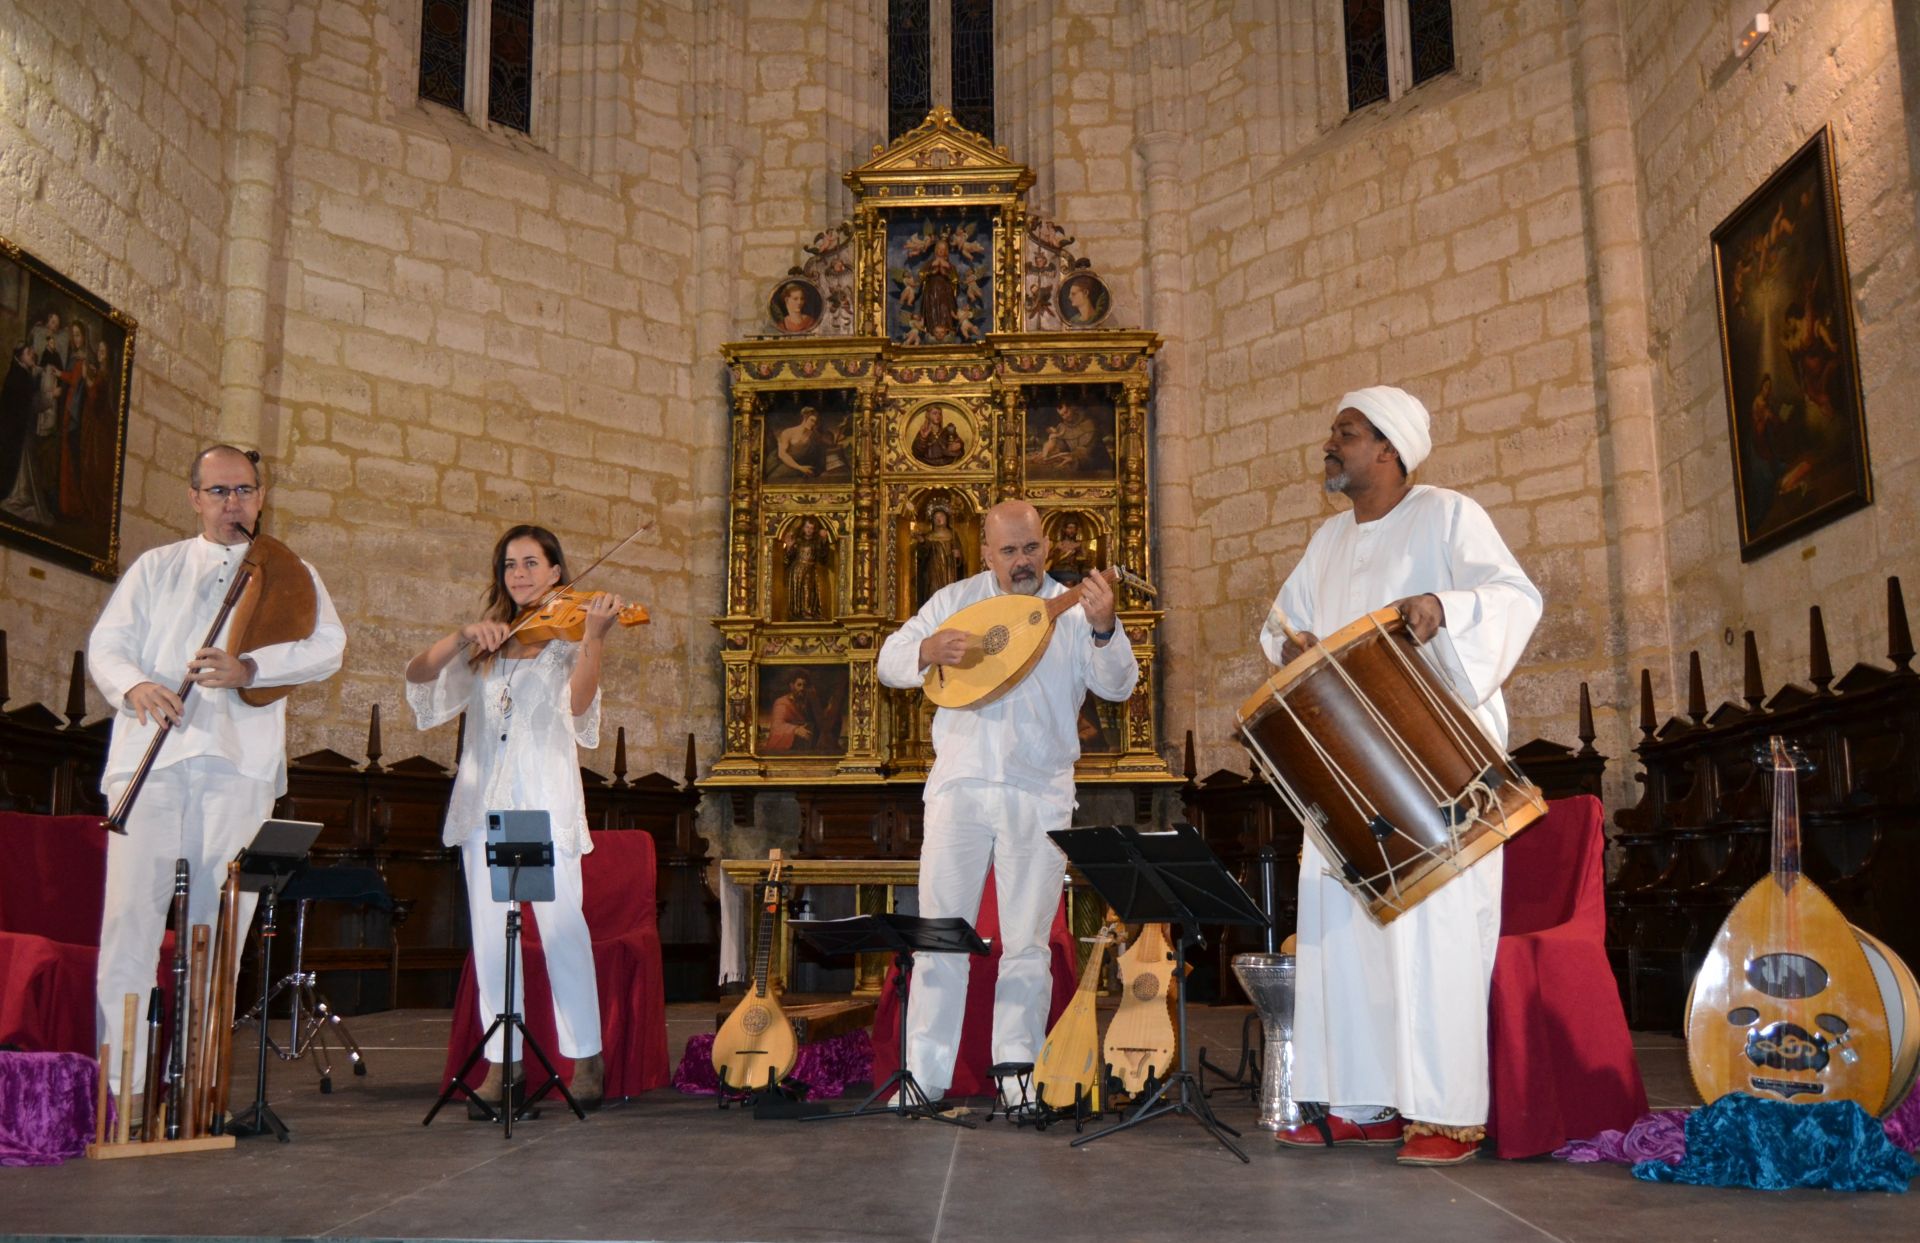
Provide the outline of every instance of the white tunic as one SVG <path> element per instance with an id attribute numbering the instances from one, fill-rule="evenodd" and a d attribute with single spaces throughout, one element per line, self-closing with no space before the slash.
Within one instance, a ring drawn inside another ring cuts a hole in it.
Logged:
<path id="1" fill-rule="evenodd" d="M 1496 852 L 1384 928 L 1372 922 L 1309 840 L 1302 855 L 1298 922 L 1295 1093 L 1302 1100 L 1327 1102 L 1348 1112 L 1389 1105 L 1413 1119 L 1450 1126 L 1479 1126 L 1487 1115 L 1487 999 L 1498 934 L 1502 871 Z M 1387 516 L 1358 524 L 1350 510 L 1322 524 L 1273 605 L 1297 629 L 1325 638 L 1361 616 L 1405 597 L 1432 592 L 1440 601 L 1447 621 L 1430 645 L 1438 665 L 1504 749 L 1508 724 L 1499 688 L 1516 664 L 1541 614 L 1542 600 L 1479 504 L 1456 492 L 1418 484 Z M 1259 637 L 1269 658 L 1279 664 L 1284 633 L 1271 614 Z"/>
<path id="2" fill-rule="evenodd" d="M 572 715 L 570 680 L 580 645 L 555 639 L 531 658 L 494 660 L 482 675 L 472 669 L 462 651 L 430 683 L 406 682 L 406 695 L 422 731 L 467 713 L 465 740 L 443 833 L 443 844 L 456 847 L 472 838 L 489 810 L 544 810 L 549 812 L 556 851 L 575 857 L 591 851 L 577 748 L 597 748 L 601 701 L 598 689 L 586 712 Z"/>
<path id="3" fill-rule="evenodd" d="M 86 652 L 91 678 L 116 713 L 102 784 L 103 791 L 133 774 L 159 726 L 153 719 L 143 726 L 125 696 L 138 684 L 151 681 L 175 691 L 183 680 L 189 659 L 202 646 L 247 545 L 224 546 L 199 536 L 146 551 L 123 575 L 92 632 Z M 156 770 L 199 757 L 227 759 L 247 778 L 273 784 L 275 796 L 286 793 L 285 698 L 264 707 L 248 706 L 234 689 L 194 687 L 184 699 L 182 719 L 156 757 Z M 255 687 L 294 685 L 326 678 L 341 667 L 346 635 L 326 588 L 309 564 L 317 596 L 317 623 L 310 638 L 242 653 L 256 663 Z M 230 621 L 214 644 L 224 647 Z"/>
<path id="4" fill-rule="evenodd" d="M 989 705 L 957 710 L 942 708 L 935 712 L 932 737 L 936 758 L 923 793 L 929 802 L 951 781 L 972 780 L 1014 786 L 1068 810 L 1074 803 L 1073 765 L 1080 755 L 1078 718 L 1087 690 L 1108 701 L 1124 701 L 1131 695 L 1139 676 L 1139 665 L 1118 619 L 1114 636 L 1104 647 L 1094 646 L 1083 607 L 1076 605 L 1056 618 L 1053 639 L 1037 664 L 1017 686 Z M 927 669 L 919 662 L 919 645 L 958 611 L 1002 592 L 990 570 L 940 589 L 883 646 L 876 668 L 883 684 L 904 690 L 922 686 Z M 1053 578 L 1045 576 L 1039 596 L 1050 599 L 1067 590 Z"/>

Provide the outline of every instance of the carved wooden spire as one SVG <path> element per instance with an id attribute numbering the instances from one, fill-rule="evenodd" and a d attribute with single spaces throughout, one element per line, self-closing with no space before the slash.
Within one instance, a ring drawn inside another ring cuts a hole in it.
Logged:
<path id="1" fill-rule="evenodd" d="M 1657 722 L 1650 669 L 1642 668 L 1640 680 L 1640 703 L 1639 726 L 1644 740 L 1651 740 L 1657 730 Z"/>
<path id="2" fill-rule="evenodd" d="M 613 764 L 613 788 L 622 788 L 627 784 L 626 777 L 628 767 L 625 730 L 624 725 L 616 729 L 616 745 Z"/>
<path id="3" fill-rule="evenodd" d="M 1899 578 L 1891 575 L 1887 583 L 1887 601 L 1889 645 L 1888 654 L 1896 669 L 1903 672 L 1908 671 L 1916 653 L 1908 623 Z M 4 702 L 4 632 L 0 632 L 0 702 Z"/>
<path id="4" fill-rule="evenodd" d="M 1583 680 L 1579 687 L 1578 735 L 1583 745 L 1577 754 L 1581 756 L 1591 756 L 1597 753 L 1593 745 L 1597 735 L 1594 725 L 1589 685 Z"/>
<path id="5" fill-rule="evenodd" d="M 1747 629 L 1744 633 L 1744 687 L 1743 696 L 1751 710 L 1760 710 L 1766 698 L 1755 633 Z"/>
<path id="6" fill-rule="evenodd" d="M 84 652 L 77 650 L 73 653 L 66 708 L 67 728 L 78 729 L 83 723 L 86 710 L 86 669 Z"/>
<path id="7" fill-rule="evenodd" d="M 1197 770 L 1194 735 L 1192 730 L 1188 729 L 1185 734 L 1183 766 L 1182 770 L 1187 783 L 1192 785 L 1197 775 Z"/>
<path id="8" fill-rule="evenodd" d="M 1707 715 L 1707 705 L 1700 657 L 1698 651 L 1694 650 L 1689 652 L 1688 689 L 1688 703 L 1687 712 L 1695 726 L 1703 724 Z"/>
<path id="9" fill-rule="evenodd" d="M 685 757 L 683 775 L 683 788 L 688 789 L 693 788 L 698 776 L 696 744 L 695 734 L 690 730 L 686 736 Z"/>
<path id="10" fill-rule="evenodd" d="M 1824 623 L 1820 607 L 1816 605 L 1810 607 L 1810 633 L 1809 680 L 1820 694 L 1828 694 L 1828 686 L 1833 680 L 1833 675 Z"/>
<path id="11" fill-rule="evenodd" d="M 10 695 L 9 685 L 7 645 L 7 639 L 5 630 L 0 630 L 0 708 L 3 708 Z"/>
<path id="12" fill-rule="evenodd" d="M 377 702 L 371 706 L 366 748 L 368 760 L 365 771 L 375 773 L 382 771 L 380 761 L 383 750 L 381 731 L 381 709 Z"/>

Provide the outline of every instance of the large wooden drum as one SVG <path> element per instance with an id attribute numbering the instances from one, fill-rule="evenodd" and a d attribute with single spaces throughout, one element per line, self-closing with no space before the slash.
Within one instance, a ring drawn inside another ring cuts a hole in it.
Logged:
<path id="1" fill-rule="evenodd" d="M 1539 790 L 1527 781 L 1429 662 L 1396 610 L 1389 607 L 1353 622 L 1284 667 L 1238 709 L 1241 735 L 1259 769 L 1300 819 L 1306 832 L 1378 923 L 1388 923 L 1543 815 L 1547 807 Z"/>

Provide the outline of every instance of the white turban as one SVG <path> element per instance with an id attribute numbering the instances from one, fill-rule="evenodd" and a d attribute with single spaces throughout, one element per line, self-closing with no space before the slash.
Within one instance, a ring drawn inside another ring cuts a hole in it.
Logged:
<path id="1" fill-rule="evenodd" d="M 1412 472 L 1431 452 L 1430 416 L 1428 410 L 1417 398 L 1399 387 L 1375 386 L 1347 393 L 1340 399 L 1337 410 L 1354 409 L 1365 415 L 1377 431 L 1393 445 L 1407 471 Z"/>

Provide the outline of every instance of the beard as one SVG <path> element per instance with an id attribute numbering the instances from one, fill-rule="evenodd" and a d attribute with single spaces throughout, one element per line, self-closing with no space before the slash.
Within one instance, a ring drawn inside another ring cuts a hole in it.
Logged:
<path id="1" fill-rule="evenodd" d="M 1351 475 L 1344 470 L 1326 479 L 1324 486 L 1326 492 L 1330 494 L 1345 494 L 1352 483 Z"/>
<path id="2" fill-rule="evenodd" d="M 1020 594 L 1038 594 L 1040 586 L 1040 576 L 1037 570 L 1016 570 L 1009 575 L 1009 583 L 1012 590 Z"/>

